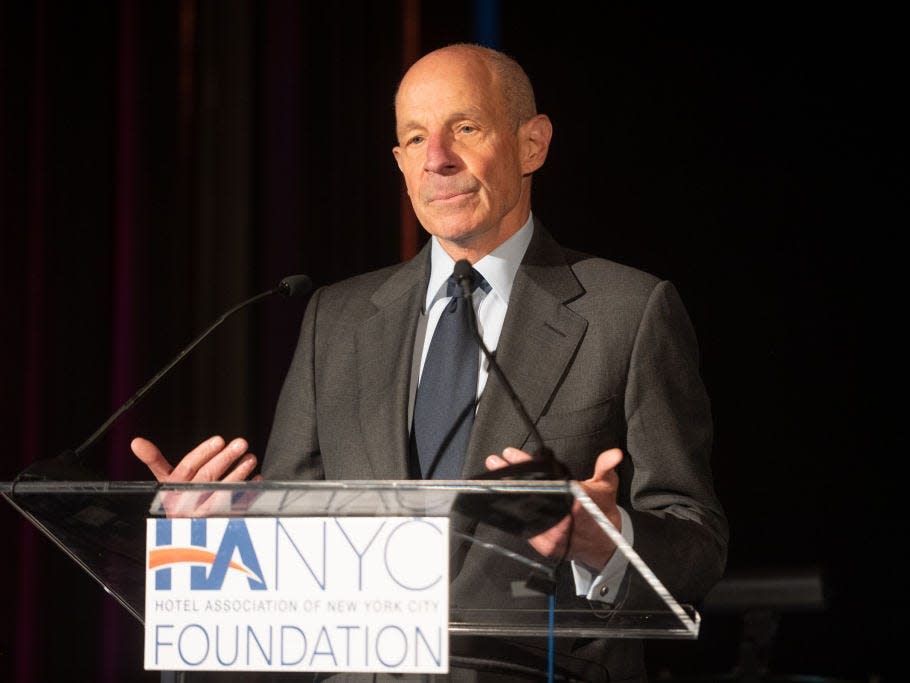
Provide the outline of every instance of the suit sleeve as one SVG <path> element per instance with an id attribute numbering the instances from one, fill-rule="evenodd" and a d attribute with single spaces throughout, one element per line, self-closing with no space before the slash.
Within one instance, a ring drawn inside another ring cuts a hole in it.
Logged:
<path id="1" fill-rule="evenodd" d="M 673 595 L 682 602 L 695 602 L 701 599 L 722 575 L 726 561 L 728 534 L 726 517 L 715 493 L 710 463 L 713 440 L 713 426 L 710 402 L 699 372 L 699 350 L 691 322 L 675 287 L 665 281 L 659 283 L 650 294 L 634 343 L 624 401 L 627 427 L 627 455 L 632 465 L 632 477 L 629 483 L 630 515 L 635 531 L 635 549 Z"/>
<path id="2" fill-rule="evenodd" d="M 263 477 L 272 480 L 309 480 L 324 479 L 324 474 L 317 430 L 315 376 L 316 322 L 321 291 L 313 294 L 305 312 L 297 345 L 280 393 L 263 463 Z"/>

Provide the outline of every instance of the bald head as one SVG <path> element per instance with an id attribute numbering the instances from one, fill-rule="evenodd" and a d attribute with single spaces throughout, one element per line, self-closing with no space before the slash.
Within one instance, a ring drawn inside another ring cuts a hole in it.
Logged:
<path id="1" fill-rule="evenodd" d="M 451 65 L 453 61 L 461 63 L 463 68 L 473 71 L 475 76 L 486 79 L 490 93 L 496 93 L 500 99 L 497 106 L 502 106 L 514 128 L 534 117 L 537 113 L 534 91 L 529 78 L 519 63 L 504 53 L 481 45 L 468 43 L 456 43 L 435 50 L 425 55 L 411 66 L 399 84 L 395 99 L 396 112 L 398 112 L 399 97 L 403 84 L 418 78 L 424 78 L 427 72 Z"/>

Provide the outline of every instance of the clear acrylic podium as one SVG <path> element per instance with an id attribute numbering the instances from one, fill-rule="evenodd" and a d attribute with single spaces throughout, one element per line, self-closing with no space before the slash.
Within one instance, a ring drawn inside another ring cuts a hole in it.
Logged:
<path id="1" fill-rule="evenodd" d="M 463 636 L 697 639 L 701 620 L 694 606 L 679 604 L 579 486 L 574 481 L 440 481 L 252 482 L 237 484 L 162 484 L 146 481 L 21 481 L 0 483 L 0 494 L 117 600 L 140 624 L 144 624 L 146 520 L 150 518 L 195 516 L 218 517 L 449 517 L 451 532 L 449 635 L 452 640 Z M 527 543 L 527 536 L 550 524 L 540 513 L 566 510 L 575 499 L 598 521 L 606 539 L 611 539 L 628 562 L 619 593 L 601 602 L 574 595 L 570 566 L 543 558 Z"/>

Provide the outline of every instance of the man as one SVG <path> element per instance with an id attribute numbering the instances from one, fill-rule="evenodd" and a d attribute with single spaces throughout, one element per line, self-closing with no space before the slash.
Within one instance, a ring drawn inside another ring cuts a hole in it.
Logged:
<path id="1" fill-rule="evenodd" d="M 727 525 L 713 489 L 709 461 L 712 437 L 710 406 L 699 375 L 697 342 L 688 317 L 673 285 L 643 272 L 561 248 L 531 212 L 531 178 L 546 159 L 552 132 L 550 119 L 537 112 L 531 85 L 520 66 L 503 54 L 480 46 L 459 44 L 433 51 L 416 62 L 403 77 L 395 98 L 398 144 L 393 151 L 417 217 L 433 238 L 415 259 L 317 290 L 307 307 L 297 348 L 280 397 L 262 471 L 268 479 L 400 479 L 422 475 L 411 438 L 421 377 L 435 327 L 449 301 L 444 284 L 457 260 L 467 259 L 487 282 L 490 291 L 478 291 L 477 313 L 482 334 L 547 445 L 595 501 L 679 602 L 697 602 L 720 577 L 726 561 Z M 539 445 L 509 399 L 506 388 L 481 363 L 476 393 L 479 397 L 461 472 L 464 478 L 526 460 Z M 543 556 L 573 560 L 564 584 L 584 598 L 610 602 L 625 561 L 588 515 L 576 507 L 572 515 L 529 541 Z M 257 464 L 242 438 L 228 444 L 214 436 L 172 468 L 151 442 L 136 438 L 132 449 L 161 481 L 237 481 L 249 478 Z M 500 674 L 507 680 L 540 678 L 547 662 L 543 642 L 458 638 L 452 641 L 453 675 L 480 670 L 482 680 Z M 621 639 L 559 642 L 556 664 L 558 675 L 583 680 L 639 681 L 645 678 L 640 641 Z M 453 575 L 452 604 L 467 606 L 507 593 L 514 572 L 505 562 L 492 564 L 478 547 L 465 548 Z M 481 524 L 473 530 L 482 538 L 506 542 L 500 533 Z"/>

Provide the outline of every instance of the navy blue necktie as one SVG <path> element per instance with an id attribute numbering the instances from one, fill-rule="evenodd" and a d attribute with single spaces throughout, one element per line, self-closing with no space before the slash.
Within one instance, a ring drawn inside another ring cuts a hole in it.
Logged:
<path id="1" fill-rule="evenodd" d="M 460 479 L 474 418 L 480 350 L 473 336 L 468 302 L 453 275 L 448 279 L 447 295 L 452 297 L 441 315 L 428 350 L 415 399 L 413 422 L 413 439 L 422 479 Z M 478 286 L 489 292 L 490 286 L 478 272 L 471 269 L 471 292 L 475 291 Z"/>

